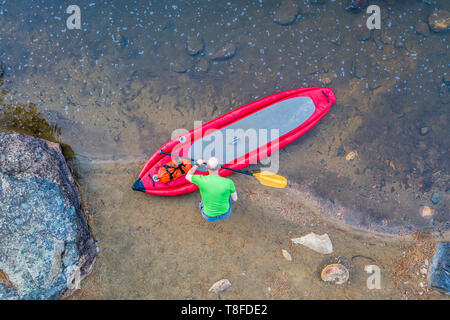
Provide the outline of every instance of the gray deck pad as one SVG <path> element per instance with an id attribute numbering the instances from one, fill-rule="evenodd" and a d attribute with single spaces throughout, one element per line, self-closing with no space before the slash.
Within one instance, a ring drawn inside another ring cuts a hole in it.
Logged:
<path id="1" fill-rule="evenodd" d="M 211 134 L 205 133 L 203 138 L 196 141 L 192 144 L 188 152 L 190 158 L 206 160 L 213 156 L 219 159 L 221 164 L 228 163 L 274 140 L 296 128 L 309 119 L 316 109 L 311 98 L 307 97 L 295 97 L 276 103 L 237 121 Z M 203 166 L 200 171 L 206 170 Z"/>

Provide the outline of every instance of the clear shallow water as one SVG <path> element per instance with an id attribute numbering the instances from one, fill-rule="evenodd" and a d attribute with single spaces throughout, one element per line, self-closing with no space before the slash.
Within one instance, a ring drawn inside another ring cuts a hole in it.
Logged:
<path id="1" fill-rule="evenodd" d="M 278 1 L 166 1 L 159 3 L 144 1 L 91 1 L 78 1 L 82 15 L 82 30 L 67 30 L 65 6 L 48 1 L 0 1 L 0 59 L 6 67 L 2 88 L 2 109 L 12 110 L 32 104 L 49 124 L 45 130 L 56 126 L 60 129 L 61 141 L 71 146 L 80 159 L 123 161 L 138 163 L 133 169 L 121 167 L 102 173 L 107 180 L 119 170 L 127 173 L 114 185 L 123 194 L 124 202 L 138 200 L 144 211 L 157 212 L 173 201 L 180 202 L 172 209 L 195 213 L 195 200 L 185 202 L 180 199 L 197 199 L 197 194 L 175 200 L 132 194 L 130 187 L 144 161 L 160 146 L 169 140 L 172 130 L 179 128 L 193 129 L 194 120 L 208 121 L 232 109 L 266 95 L 298 87 L 328 84 L 336 94 L 337 101 L 328 115 L 313 129 L 280 153 L 281 167 L 280 172 L 307 194 L 317 198 L 328 218 L 366 229 L 388 232 L 407 232 L 415 229 L 442 232 L 448 230 L 449 211 L 448 188 L 448 92 L 441 79 L 448 73 L 448 33 L 422 36 L 413 31 L 417 21 L 425 21 L 434 8 L 450 8 L 447 1 L 436 1 L 431 5 L 418 1 L 398 1 L 389 7 L 384 1 L 374 1 L 382 7 L 382 28 L 369 35 L 364 27 L 367 17 L 364 13 L 352 14 L 344 10 L 344 1 L 330 1 L 325 5 L 313 5 L 299 0 L 302 14 L 292 25 L 282 26 L 273 22 L 273 12 L 278 5 Z M 198 71 L 211 54 L 230 43 L 237 47 L 235 56 L 225 61 L 208 61 L 208 72 Z M 100 199 L 90 197 L 91 201 L 103 201 L 104 206 L 95 206 L 94 221 L 104 221 L 114 199 L 111 192 L 99 194 Z M 204 41 L 202 54 L 192 57 L 186 50 L 187 38 L 195 34 Z M 115 210 L 117 219 L 129 219 L 134 212 L 125 205 Z M 423 218 L 420 214 L 421 204 L 436 209 L 433 218 Z M 444 197 L 436 206 L 430 202 L 432 192 L 440 192 Z M 97 176 L 89 174 L 83 181 L 85 185 L 96 183 Z M 109 230 L 98 227 L 98 238 L 107 237 Z M 114 255 L 107 255 L 104 264 L 112 266 Z M 349 162 L 345 157 L 352 150 L 358 155 Z M 81 161 L 79 171 L 88 170 L 88 162 Z M 171 233 L 173 224 L 166 224 L 161 230 Z M 431 131 L 422 137 L 419 130 L 427 126 Z M 255 239 L 266 230 L 254 230 Z M 248 211 L 254 210 L 242 206 L 240 213 Z M 173 296 L 160 292 L 157 297 Z M 164 242 L 171 242 L 170 238 L 160 238 Z M 25 119 L 19 126 L 31 123 Z M 246 181 L 242 180 L 242 189 L 246 188 Z"/>

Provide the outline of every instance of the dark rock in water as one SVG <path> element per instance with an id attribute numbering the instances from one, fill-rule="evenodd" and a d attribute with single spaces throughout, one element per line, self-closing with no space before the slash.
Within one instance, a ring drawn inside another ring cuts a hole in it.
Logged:
<path id="1" fill-rule="evenodd" d="M 171 71 L 178 73 L 184 73 L 188 71 L 190 69 L 192 62 L 191 60 L 185 59 L 182 57 L 180 57 L 180 59 L 176 61 L 170 63 L 170 67 Z M 193 59 L 189 57 L 187 57 L 190 59 Z"/>
<path id="2" fill-rule="evenodd" d="M 4 66 L 3 62 L 0 61 L 0 78 L 1 80 L 4 76 L 5 72 L 5 64 Z"/>
<path id="3" fill-rule="evenodd" d="M 431 197 L 431 200 L 433 204 L 438 204 L 442 198 L 442 194 L 435 192 L 434 192 Z"/>
<path id="4" fill-rule="evenodd" d="M 199 72 L 208 72 L 209 68 L 209 60 L 203 57 L 201 57 L 198 61 L 195 67 L 195 70 Z"/>
<path id="5" fill-rule="evenodd" d="M 202 51 L 204 47 L 204 43 L 202 39 L 196 36 L 189 36 L 187 40 L 186 47 L 187 52 L 188 50 L 188 54 L 193 56 L 196 55 Z"/>
<path id="6" fill-rule="evenodd" d="M 78 190 L 58 144 L 26 135 L 10 132 L 0 132 L 0 283 L 0 299 L 54 299 L 71 294 L 78 286 L 80 281 L 90 273 L 97 254 L 97 247 L 80 208 L 81 202 Z"/>
<path id="7" fill-rule="evenodd" d="M 428 23 L 431 29 L 435 32 L 447 32 L 450 28 L 450 12 L 446 10 L 438 10 L 429 15 L 428 22 Z"/>
<path id="8" fill-rule="evenodd" d="M 428 36 L 430 33 L 429 26 L 425 23 L 422 21 L 418 21 L 415 25 L 414 30 L 415 28 L 416 33 L 417 33 L 424 36 Z"/>
<path id="9" fill-rule="evenodd" d="M 430 266 L 428 274 L 428 284 L 429 288 L 438 290 L 450 296 L 450 242 L 439 242 L 434 253 Z"/>
<path id="10" fill-rule="evenodd" d="M 450 76 L 448 73 L 446 76 L 445 74 L 442 78 L 443 83 L 448 86 L 450 86 Z"/>
<path id="11" fill-rule="evenodd" d="M 450 103 L 450 86 L 444 85 L 445 86 L 441 86 L 439 90 L 439 97 L 440 101 L 442 104 L 446 104 Z"/>
<path id="12" fill-rule="evenodd" d="M 396 1 L 397 0 L 384 0 L 384 1 L 387 5 L 391 6 L 395 5 Z"/>
<path id="13" fill-rule="evenodd" d="M 367 71 L 367 66 L 363 65 L 363 64 L 359 59 L 355 59 L 352 61 L 350 73 L 352 76 L 353 77 L 360 79 L 362 79 L 367 76 L 368 72 Z"/>
<path id="14" fill-rule="evenodd" d="M 342 157 L 345 156 L 345 150 L 343 144 L 341 144 L 338 150 L 337 155 L 338 157 Z"/>
<path id="15" fill-rule="evenodd" d="M 348 11 L 354 12 L 358 12 L 360 11 L 367 6 L 368 2 L 367 0 L 347 0 L 347 4 L 345 9 Z"/>
<path id="16" fill-rule="evenodd" d="M 294 23 L 298 16 L 301 12 L 299 7 L 297 3 L 295 1 L 291 0 L 286 0 L 278 7 L 275 13 L 274 18 L 274 22 L 275 22 L 281 25 L 288 25 Z"/>
<path id="17" fill-rule="evenodd" d="M 127 47 L 128 45 L 128 40 L 119 32 L 115 32 L 115 33 L 111 35 L 112 39 L 114 43 L 121 47 Z"/>
<path id="18" fill-rule="evenodd" d="M 357 40 L 362 41 L 367 41 L 371 39 L 373 32 L 374 31 L 370 30 L 364 25 L 365 26 L 358 27 L 354 33 L 355 36 Z"/>
<path id="19" fill-rule="evenodd" d="M 431 129 L 428 127 L 424 127 L 420 128 L 420 133 L 423 137 L 424 136 L 429 133 Z"/>
<path id="20" fill-rule="evenodd" d="M 223 47 L 215 52 L 211 57 L 211 60 L 224 60 L 232 58 L 236 53 L 237 49 L 236 45 L 232 43 L 228 43 Z"/>

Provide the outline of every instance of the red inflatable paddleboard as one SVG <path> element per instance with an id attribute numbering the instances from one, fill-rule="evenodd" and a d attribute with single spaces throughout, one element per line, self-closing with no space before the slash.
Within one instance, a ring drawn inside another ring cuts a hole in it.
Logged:
<path id="1" fill-rule="evenodd" d="M 259 161 L 277 151 L 300 137 L 320 121 L 336 100 L 334 93 L 330 88 L 320 87 L 311 87 L 290 90 L 278 93 L 247 104 L 223 115 L 168 142 L 155 152 L 146 163 L 137 180 L 133 185 L 133 189 L 151 194 L 165 196 L 174 196 L 192 192 L 198 189 L 195 185 L 186 180 L 184 176 L 163 184 L 158 178 L 158 170 L 172 160 L 171 156 L 160 154 L 160 151 L 194 159 L 207 159 L 211 156 L 216 156 L 224 166 L 239 170 Z M 231 170 L 219 169 L 219 175 L 226 176 L 233 174 Z M 203 166 L 197 170 L 196 174 L 208 174 Z"/>

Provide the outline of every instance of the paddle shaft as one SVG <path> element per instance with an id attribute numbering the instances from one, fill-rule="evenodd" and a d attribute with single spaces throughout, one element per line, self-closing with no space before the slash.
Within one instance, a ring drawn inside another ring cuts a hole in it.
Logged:
<path id="1" fill-rule="evenodd" d="M 193 161 L 191 162 L 196 163 L 196 160 L 195 160 L 191 158 L 181 156 L 165 152 L 164 153 L 161 149 L 160 152 L 160 154 L 163 154 L 172 156 L 188 160 Z M 245 171 L 234 169 L 227 167 L 221 166 L 221 168 L 232 171 L 239 173 L 240 173 L 248 175 L 253 176 L 253 173 L 246 171 Z"/>

